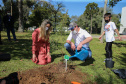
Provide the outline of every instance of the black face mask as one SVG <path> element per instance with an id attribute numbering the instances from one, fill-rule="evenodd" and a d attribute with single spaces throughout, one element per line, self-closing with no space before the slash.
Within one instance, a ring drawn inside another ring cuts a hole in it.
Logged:
<path id="1" fill-rule="evenodd" d="M 107 23 L 111 20 L 109 19 L 110 20 L 105 20 L 106 24 Z"/>
<path id="2" fill-rule="evenodd" d="M 108 21 L 110 20 L 105 20 L 106 23 L 110 22 Z"/>

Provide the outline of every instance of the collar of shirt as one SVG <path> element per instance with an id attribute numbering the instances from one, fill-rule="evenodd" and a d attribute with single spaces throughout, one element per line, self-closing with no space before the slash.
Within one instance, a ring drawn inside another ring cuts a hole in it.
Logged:
<path id="1" fill-rule="evenodd" d="M 82 30 L 79 26 L 80 29 L 78 33 L 81 33 L 81 29 Z"/>

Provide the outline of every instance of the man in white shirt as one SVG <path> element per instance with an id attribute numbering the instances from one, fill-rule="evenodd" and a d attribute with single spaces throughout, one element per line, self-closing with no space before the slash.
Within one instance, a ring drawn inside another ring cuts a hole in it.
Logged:
<path id="1" fill-rule="evenodd" d="M 70 54 L 71 56 L 75 54 L 75 50 L 77 49 L 78 50 L 83 50 L 84 48 L 82 47 L 84 47 L 89 51 L 89 55 L 88 58 L 91 58 L 92 57 L 92 53 L 89 47 L 89 43 L 92 39 L 92 37 L 87 31 L 82 29 L 83 28 L 78 27 L 76 23 L 75 22 L 71 22 L 70 25 L 69 30 L 71 30 L 71 31 L 69 35 L 65 44 L 64 45 L 66 49 Z M 75 43 L 71 42 L 71 41 L 73 38 Z"/>

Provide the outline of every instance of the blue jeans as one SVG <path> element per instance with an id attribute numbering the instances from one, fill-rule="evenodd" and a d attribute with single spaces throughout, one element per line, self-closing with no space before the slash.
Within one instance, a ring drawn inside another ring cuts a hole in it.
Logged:
<path id="1" fill-rule="evenodd" d="M 16 37 L 14 28 L 7 28 L 7 34 L 8 40 L 11 40 L 10 35 L 10 31 L 11 31 L 14 39 L 16 42 Z"/>
<path id="2" fill-rule="evenodd" d="M 71 56 L 73 56 L 75 53 L 76 52 L 71 49 L 71 45 L 67 43 L 65 43 L 64 46 Z M 89 47 L 85 49 L 87 49 L 89 53 L 89 54 L 87 58 L 87 59 L 92 57 L 92 53 Z M 81 50 L 84 50 L 84 48 L 81 48 Z M 77 48 L 77 47 L 76 46 L 76 48 Z"/>

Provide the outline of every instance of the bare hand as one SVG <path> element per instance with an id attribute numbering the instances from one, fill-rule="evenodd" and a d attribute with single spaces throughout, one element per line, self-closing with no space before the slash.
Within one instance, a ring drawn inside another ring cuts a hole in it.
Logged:
<path id="1" fill-rule="evenodd" d="M 74 52 L 75 49 L 75 47 L 74 43 L 71 43 L 71 48 Z"/>
<path id="2" fill-rule="evenodd" d="M 49 52 L 48 51 L 47 56 L 49 56 L 51 59 L 51 56 Z"/>
<path id="3" fill-rule="evenodd" d="M 121 37 L 119 37 L 117 38 L 121 41 L 122 40 Z"/>
<path id="4" fill-rule="evenodd" d="M 81 42 L 77 47 L 77 50 L 81 50 L 82 46 Z"/>
<path id="5" fill-rule="evenodd" d="M 35 63 L 36 60 L 36 56 L 37 55 L 33 54 L 32 58 Z"/>
<path id="6" fill-rule="evenodd" d="M 99 41 L 102 37 L 101 35 L 99 38 Z"/>

